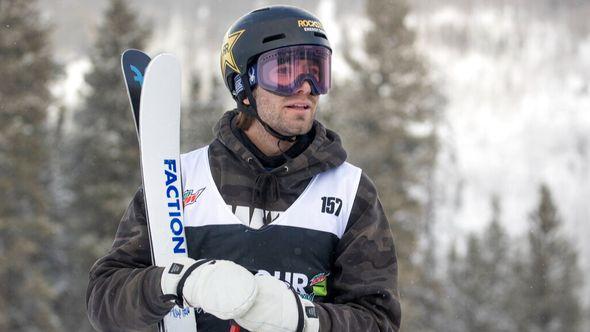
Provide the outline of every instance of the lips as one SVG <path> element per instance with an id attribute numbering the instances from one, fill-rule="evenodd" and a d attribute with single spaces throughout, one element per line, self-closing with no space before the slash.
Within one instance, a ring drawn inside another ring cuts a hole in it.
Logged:
<path id="1" fill-rule="evenodd" d="M 298 102 L 291 102 L 286 105 L 287 108 L 295 109 L 300 110 L 306 110 L 311 108 L 311 103 L 306 101 L 302 101 Z"/>

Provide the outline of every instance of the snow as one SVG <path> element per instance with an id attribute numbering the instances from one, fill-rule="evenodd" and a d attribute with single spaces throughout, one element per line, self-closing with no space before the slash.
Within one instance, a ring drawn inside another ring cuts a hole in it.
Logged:
<path id="1" fill-rule="evenodd" d="M 75 60 L 68 62 L 65 68 L 65 73 L 62 80 L 56 82 L 52 89 L 52 93 L 57 99 L 62 101 L 65 106 L 69 108 L 75 108 L 81 101 L 81 92 L 85 89 L 84 76 L 91 68 L 91 64 L 88 58 L 83 58 L 81 59 Z"/>
<path id="2" fill-rule="evenodd" d="M 408 19 L 408 25 L 417 31 L 417 45 L 429 61 L 433 75 L 439 82 L 448 101 L 445 126 L 442 131 L 443 154 L 438 172 L 440 178 L 437 211 L 438 218 L 437 232 L 443 235 L 442 242 L 447 244 L 469 232 L 481 232 L 491 217 L 491 195 L 499 195 L 502 211 L 502 221 L 512 235 L 522 235 L 528 228 L 528 216 L 538 202 L 538 186 L 545 182 L 551 189 L 568 234 L 580 246 L 582 263 L 589 269 L 590 245 L 585 239 L 590 236 L 590 228 L 587 223 L 590 216 L 590 162 L 589 153 L 590 131 L 590 95 L 587 82 L 590 71 L 590 39 L 576 40 L 560 20 L 551 21 L 517 12 L 509 6 L 491 6 L 470 11 L 449 5 L 432 10 L 415 11 Z"/>

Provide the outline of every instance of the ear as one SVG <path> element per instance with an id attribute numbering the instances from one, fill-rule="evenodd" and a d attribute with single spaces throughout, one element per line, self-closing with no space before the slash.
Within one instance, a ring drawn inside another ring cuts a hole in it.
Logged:
<path id="1" fill-rule="evenodd" d="M 257 86 L 252 90 L 252 94 L 254 98 L 256 98 L 258 86 Z M 250 103 L 247 97 L 246 96 L 243 100 L 243 104 L 248 105 L 249 107 Z"/>

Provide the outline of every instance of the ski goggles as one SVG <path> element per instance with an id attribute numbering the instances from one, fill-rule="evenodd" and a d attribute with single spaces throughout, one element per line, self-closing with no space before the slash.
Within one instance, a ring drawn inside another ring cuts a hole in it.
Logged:
<path id="1" fill-rule="evenodd" d="M 248 69 L 250 87 L 254 87 L 257 83 L 263 88 L 279 95 L 288 96 L 296 94 L 298 90 L 304 82 L 309 82 L 312 95 L 326 94 L 331 86 L 331 50 L 323 46 L 307 45 L 299 45 L 297 46 L 290 46 L 272 50 L 261 54 L 255 64 Z M 236 80 L 236 87 L 240 87 L 242 84 Z"/>

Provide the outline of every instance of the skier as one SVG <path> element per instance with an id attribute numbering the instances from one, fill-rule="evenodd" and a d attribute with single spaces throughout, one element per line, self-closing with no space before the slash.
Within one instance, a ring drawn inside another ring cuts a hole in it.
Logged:
<path id="1" fill-rule="evenodd" d="M 185 211 L 184 224 L 189 258 L 179 259 L 165 267 L 152 266 L 142 189 L 137 191 L 121 221 L 111 250 L 91 267 L 87 297 L 88 315 L 93 327 L 105 331 L 152 329 L 176 304 L 197 308 L 197 331 L 398 331 L 401 315 L 397 284 L 397 263 L 391 231 L 373 183 L 360 169 L 348 163 L 339 136 L 314 119 L 320 95 L 329 92 L 331 76 L 331 49 L 321 22 L 309 12 L 290 6 L 273 6 L 253 11 L 238 19 L 227 31 L 221 50 L 221 69 L 224 81 L 237 104 L 237 109 L 225 113 L 216 126 L 216 138 L 207 146 L 181 156 Z"/>

